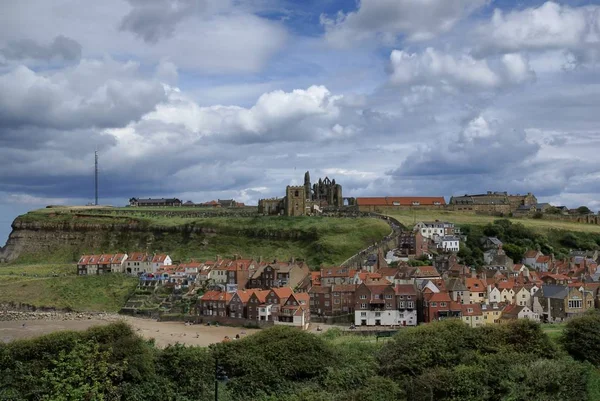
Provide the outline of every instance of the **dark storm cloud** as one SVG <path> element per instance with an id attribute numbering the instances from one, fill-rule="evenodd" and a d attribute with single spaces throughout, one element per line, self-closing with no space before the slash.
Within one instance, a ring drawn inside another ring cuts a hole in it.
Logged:
<path id="1" fill-rule="evenodd" d="M 132 7 L 131 11 L 123 18 L 119 26 L 121 30 L 128 31 L 133 33 L 148 43 L 155 43 L 162 39 L 172 36 L 178 23 L 190 14 L 193 9 L 194 3 L 201 3 L 202 0 L 195 2 L 191 0 L 128 0 Z"/>
<path id="2" fill-rule="evenodd" d="M 81 57 L 82 51 L 82 47 L 77 41 L 59 34 L 51 43 L 46 45 L 40 44 L 32 40 L 26 39 L 8 42 L 7 46 L 0 50 L 0 52 L 7 60 L 20 60 L 29 59 L 46 61 L 50 61 L 54 59 L 61 59 L 65 61 L 78 61 Z"/>
<path id="3" fill-rule="evenodd" d="M 167 98 L 160 82 L 146 81 L 129 77 L 100 78 L 92 73 L 103 66 L 99 65 L 88 71 L 79 71 L 87 67 L 79 65 L 76 69 L 61 74 L 45 76 L 37 73 L 24 66 L 20 66 L 5 74 L 0 76 L 0 127 L 13 128 L 24 126 L 35 126 L 45 128 L 70 129 L 92 127 L 118 127 L 138 119 L 144 114 L 154 109 L 155 105 Z M 85 84 L 78 84 L 77 80 L 85 80 Z"/>

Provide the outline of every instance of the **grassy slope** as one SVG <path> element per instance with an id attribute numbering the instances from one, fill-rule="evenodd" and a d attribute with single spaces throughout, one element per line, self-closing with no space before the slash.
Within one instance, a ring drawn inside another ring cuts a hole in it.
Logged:
<path id="1" fill-rule="evenodd" d="M 219 255 L 227 257 L 237 254 L 249 257 L 286 260 L 292 257 L 304 259 L 312 266 L 338 264 L 369 244 L 389 234 L 389 226 L 382 221 L 375 219 L 343 219 L 316 217 L 293 218 L 285 217 L 237 217 L 227 216 L 205 217 L 189 217 L 185 213 L 200 212 L 197 208 L 145 209 L 123 208 L 101 209 L 76 209 L 59 208 L 36 210 L 19 217 L 20 221 L 54 223 L 91 223 L 96 224 L 135 223 L 146 228 L 153 236 L 151 251 L 168 252 L 175 260 L 198 259 L 209 259 Z M 79 249 L 56 249 L 43 255 L 21 255 L 19 263 L 56 262 L 69 262 L 79 253 L 90 252 L 136 251 L 140 250 L 138 244 L 147 242 L 138 236 L 134 238 L 129 232 L 117 233 L 117 240 L 96 249 L 89 249 L 82 245 Z M 218 235 L 180 232 L 161 232 L 160 227 L 186 227 L 184 226 L 210 228 L 217 230 Z M 77 217 L 74 211 L 91 214 L 84 217 Z M 174 215 L 164 215 L 170 212 L 178 212 Z M 213 209 L 208 212 L 220 212 Z"/>
<path id="2" fill-rule="evenodd" d="M 99 276 L 79 277 L 75 275 L 76 265 L 46 265 L 18 266 L 8 265 L 0 267 L 0 303 L 10 302 L 27 304 L 39 307 L 51 307 L 63 309 L 68 308 L 77 311 L 97 311 L 116 312 L 122 307 L 129 296 L 134 290 L 137 284 L 138 279 L 119 274 Z M 62 275 L 59 277 L 52 277 L 53 272 Z M 12 274 L 17 270 L 19 274 Z M 20 274 L 27 273 L 26 277 Z"/>
<path id="3" fill-rule="evenodd" d="M 427 221 L 436 220 L 446 220 L 456 224 L 485 225 L 500 218 L 498 217 L 448 211 L 405 211 L 388 213 L 390 216 L 394 217 L 407 226 L 411 226 L 416 222 L 427 220 Z M 510 219 L 514 223 L 521 223 L 527 227 L 535 230 L 541 233 L 547 232 L 550 230 L 560 230 L 593 233 L 600 233 L 600 225 L 595 225 L 561 221 L 537 219 L 517 218 Z"/>

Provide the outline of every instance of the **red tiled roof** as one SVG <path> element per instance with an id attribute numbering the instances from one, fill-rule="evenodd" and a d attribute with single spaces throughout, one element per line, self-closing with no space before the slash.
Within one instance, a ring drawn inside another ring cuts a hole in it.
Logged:
<path id="1" fill-rule="evenodd" d="M 152 260 L 152 263 L 163 263 L 166 259 L 168 255 L 164 254 L 157 254 L 156 256 L 155 254 Z"/>
<path id="2" fill-rule="evenodd" d="M 417 295 L 417 293 L 415 287 L 411 284 L 397 284 L 395 287 L 395 291 L 397 295 Z"/>
<path id="3" fill-rule="evenodd" d="M 550 256 L 542 255 L 543 256 L 539 256 L 536 260 L 536 263 L 549 263 L 551 261 L 551 257 Z"/>
<path id="4" fill-rule="evenodd" d="M 136 252 L 135 252 L 128 256 L 127 262 L 128 261 L 132 261 L 131 262 L 135 261 L 138 262 L 145 261 L 148 259 L 148 255 L 146 253 Z"/>
<path id="5" fill-rule="evenodd" d="M 231 299 L 233 295 L 232 293 L 223 292 L 219 291 L 209 291 L 204 294 L 201 298 L 202 301 L 224 301 L 229 302 Z"/>
<path id="6" fill-rule="evenodd" d="M 480 305 L 478 304 L 462 304 L 461 307 L 462 316 L 482 316 L 482 310 Z"/>
<path id="7" fill-rule="evenodd" d="M 449 302 L 452 300 L 447 292 L 440 292 L 438 293 L 434 293 L 429 297 L 428 301 L 431 302 Z"/>
<path id="8" fill-rule="evenodd" d="M 446 204 L 444 197 L 360 197 L 356 198 L 357 206 L 392 206 L 396 205 L 405 206 L 412 206 L 414 202 L 418 202 L 419 205 L 434 205 L 438 202 L 441 206 Z"/>
<path id="9" fill-rule="evenodd" d="M 286 300 L 289 296 L 293 294 L 293 290 L 289 287 L 282 287 L 278 288 L 272 288 L 272 290 L 279 298 L 282 302 Z"/>
<path id="10" fill-rule="evenodd" d="M 348 284 L 344 285 L 333 285 L 332 287 L 332 291 L 335 292 L 355 292 L 357 286 L 353 284 Z"/>
<path id="11" fill-rule="evenodd" d="M 477 278 L 466 278 L 465 281 L 465 286 L 471 291 L 475 291 L 482 292 L 487 290 L 487 287 L 485 283 L 481 280 Z"/>
<path id="12" fill-rule="evenodd" d="M 432 266 L 418 266 L 413 274 L 414 277 L 434 277 L 439 276 L 439 272 Z"/>

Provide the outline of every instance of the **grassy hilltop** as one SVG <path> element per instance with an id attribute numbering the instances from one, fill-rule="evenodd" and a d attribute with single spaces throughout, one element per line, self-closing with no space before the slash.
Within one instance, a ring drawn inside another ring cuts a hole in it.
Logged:
<path id="1" fill-rule="evenodd" d="M 72 263 L 80 253 L 97 252 L 110 252 L 157 251 L 169 253 L 174 260 L 201 259 L 211 259 L 218 255 L 228 257 L 237 254 L 248 257 L 285 260 L 293 257 L 306 260 L 311 266 L 338 264 L 373 242 L 389 234 L 390 228 L 384 221 L 368 218 L 350 219 L 319 217 L 272 217 L 256 216 L 256 208 L 244 208 L 241 213 L 236 210 L 204 208 L 169 208 L 163 209 L 139 208 L 64 208 L 37 209 L 16 219 L 26 227 L 42 226 L 45 231 L 56 232 L 56 237 L 61 238 L 61 233 L 68 233 L 69 241 L 43 239 L 51 245 L 29 247 L 17 260 L 21 263 Z"/>
<path id="2" fill-rule="evenodd" d="M 419 210 L 408 210 L 404 211 L 395 211 L 387 214 L 395 218 L 408 227 L 412 227 L 416 222 L 425 221 L 442 220 L 452 222 L 459 225 L 467 225 L 482 226 L 499 219 L 501 217 L 470 213 L 451 211 Z M 525 218 L 502 218 L 510 220 L 513 223 L 521 223 L 526 227 L 540 233 L 546 233 L 551 230 L 560 230 L 587 233 L 600 233 L 600 225 L 587 224 L 565 221 L 539 219 Z"/>

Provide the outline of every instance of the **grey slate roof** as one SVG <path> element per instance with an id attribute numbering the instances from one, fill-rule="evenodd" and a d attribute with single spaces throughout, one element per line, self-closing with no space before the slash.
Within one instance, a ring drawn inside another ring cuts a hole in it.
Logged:
<path id="1" fill-rule="evenodd" d="M 559 285 L 555 285 L 543 284 L 541 289 L 536 292 L 534 296 L 549 298 L 558 299 L 563 299 L 567 296 L 569 291 L 567 286 Z"/>

